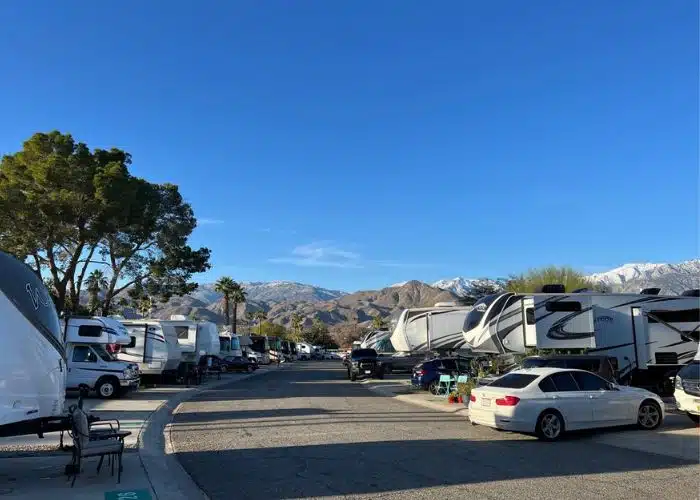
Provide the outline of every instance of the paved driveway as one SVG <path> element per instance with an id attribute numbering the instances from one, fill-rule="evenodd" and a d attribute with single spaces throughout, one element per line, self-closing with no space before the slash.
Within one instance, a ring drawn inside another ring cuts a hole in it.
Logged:
<path id="1" fill-rule="evenodd" d="M 611 446 L 591 435 L 577 436 L 558 443 L 542 443 L 533 438 L 469 425 L 465 418 L 423 409 L 376 394 L 347 380 L 340 362 L 297 362 L 286 369 L 199 395 L 196 399 L 182 405 L 176 414 L 170 437 L 181 463 L 212 500 L 224 499 L 351 498 L 442 499 L 487 498 L 589 499 L 639 497 L 673 499 L 696 498 L 700 487 L 700 468 L 698 462 Z M 643 441 L 644 431 L 621 431 Z"/>

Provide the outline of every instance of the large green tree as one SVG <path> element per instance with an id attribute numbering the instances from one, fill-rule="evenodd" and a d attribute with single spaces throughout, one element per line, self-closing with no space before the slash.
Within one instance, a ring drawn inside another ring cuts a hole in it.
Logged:
<path id="1" fill-rule="evenodd" d="M 196 289 L 198 284 L 191 282 L 192 274 L 208 270 L 210 252 L 207 248 L 192 249 L 186 241 L 197 224 L 191 206 L 183 201 L 176 185 L 151 183 L 130 173 L 131 155 L 116 148 L 90 150 L 86 144 L 74 141 L 71 135 L 55 131 L 48 133 L 37 133 L 24 143 L 21 151 L 3 157 L 0 163 L 0 247 L 29 263 L 41 277 L 51 285 L 58 311 L 75 311 L 79 305 L 79 295 L 85 278 L 92 269 L 101 269 L 108 280 L 101 303 L 103 315 L 109 313 L 115 296 L 135 285 L 140 285 L 147 294 L 165 300 L 174 295 L 183 295 Z"/>
<path id="2" fill-rule="evenodd" d="M 507 291 L 522 293 L 531 293 L 540 291 L 542 286 L 548 284 L 563 284 L 567 293 L 582 288 L 596 289 L 600 287 L 593 283 L 583 274 L 570 267 L 549 266 L 538 269 L 531 269 L 526 273 L 516 276 L 511 277 L 507 282 L 505 287 Z"/>

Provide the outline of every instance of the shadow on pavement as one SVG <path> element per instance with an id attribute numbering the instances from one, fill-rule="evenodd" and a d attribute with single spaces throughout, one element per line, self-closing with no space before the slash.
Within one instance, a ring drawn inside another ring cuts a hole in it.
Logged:
<path id="1" fill-rule="evenodd" d="M 465 485 L 507 480 L 603 474 L 680 468 L 693 462 L 642 453 L 633 455 L 609 446 L 594 456 L 582 456 L 575 443 L 562 442 L 554 444 L 518 440 L 480 441 L 445 439 L 441 440 L 409 440 L 230 450 L 212 452 L 192 452 L 178 453 L 178 458 L 195 480 L 213 500 L 228 498 L 234 490 L 237 498 L 275 499 L 367 494 L 453 485 Z"/>

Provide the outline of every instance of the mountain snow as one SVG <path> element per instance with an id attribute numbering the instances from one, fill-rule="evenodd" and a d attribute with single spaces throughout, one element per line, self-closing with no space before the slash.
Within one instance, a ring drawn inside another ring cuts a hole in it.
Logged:
<path id="1" fill-rule="evenodd" d="M 593 274 L 589 276 L 592 281 L 606 285 L 613 292 L 639 292 L 642 288 L 661 287 L 661 294 L 679 294 L 685 290 L 700 288 L 700 258 L 675 264 L 661 263 L 630 263 L 603 273 Z"/>
<path id="2" fill-rule="evenodd" d="M 269 282 L 240 282 L 249 300 L 271 303 L 276 303 L 288 301 L 299 302 L 317 302 L 331 300 L 347 294 L 345 292 L 327 289 L 310 285 L 286 281 L 273 281 Z M 222 295 L 214 290 L 215 284 L 201 284 L 190 296 L 208 304 L 213 303 L 221 299 Z"/>
<path id="3" fill-rule="evenodd" d="M 501 284 L 494 280 L 488 279 L 475 279 L 459 277 L 456 277 L 451 279 L 446 279 L 440 280 L 432 284 L 431 286 L 452 292 L 459 296 L 464 297 L 471 295 L 474 287 L 482 287 L 489 286 L 499 289 L 501 288 Z"/>

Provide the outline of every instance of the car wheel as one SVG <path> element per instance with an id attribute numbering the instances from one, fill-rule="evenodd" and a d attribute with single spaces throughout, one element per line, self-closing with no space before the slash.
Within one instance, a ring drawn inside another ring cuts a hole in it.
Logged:
<path id="1" fill-rule="evenodd" d="M 694 414 L 688 412 L 687 415 L 695 424 L 700 424 L 700 415 Z"/>
<path id="2" fill-rule="evenodd" d="M 432 382 L 431 382 L 428 387 L 428 391 L 433 395 L 437 395 L 439 384 L 440 383 L 436 380 Z"/>
<path id="3" fill-rule="evenodd" d="M 637 423 L 639 427 L 645 430 L 653 430 L 657 428 L 661 425 L 661 410 L 659 404 L 652 400 L 644 400 L 639 408 L 638 413 Z"/>
<path id="4" fill-rule="evenodd" d="M 541 413 L 537 421 L 536 428 L 536 433 L 539 439 L 552 442 L 558 440 L 563 434 L 565 430 L 564 422 L 563 418 L 559 412 L 555 410 L 546 410 Z"/>
<path id="5" fill-rule="evenodd" d="M 103 399 L 109 399 L 117 397 L 119 392 L 119 386 L 118 382 L 115 378 L 109 377 L 110 378 L 103 379 L 99 381 L 96 387 L 96 391 L 98 396 Z"/>

